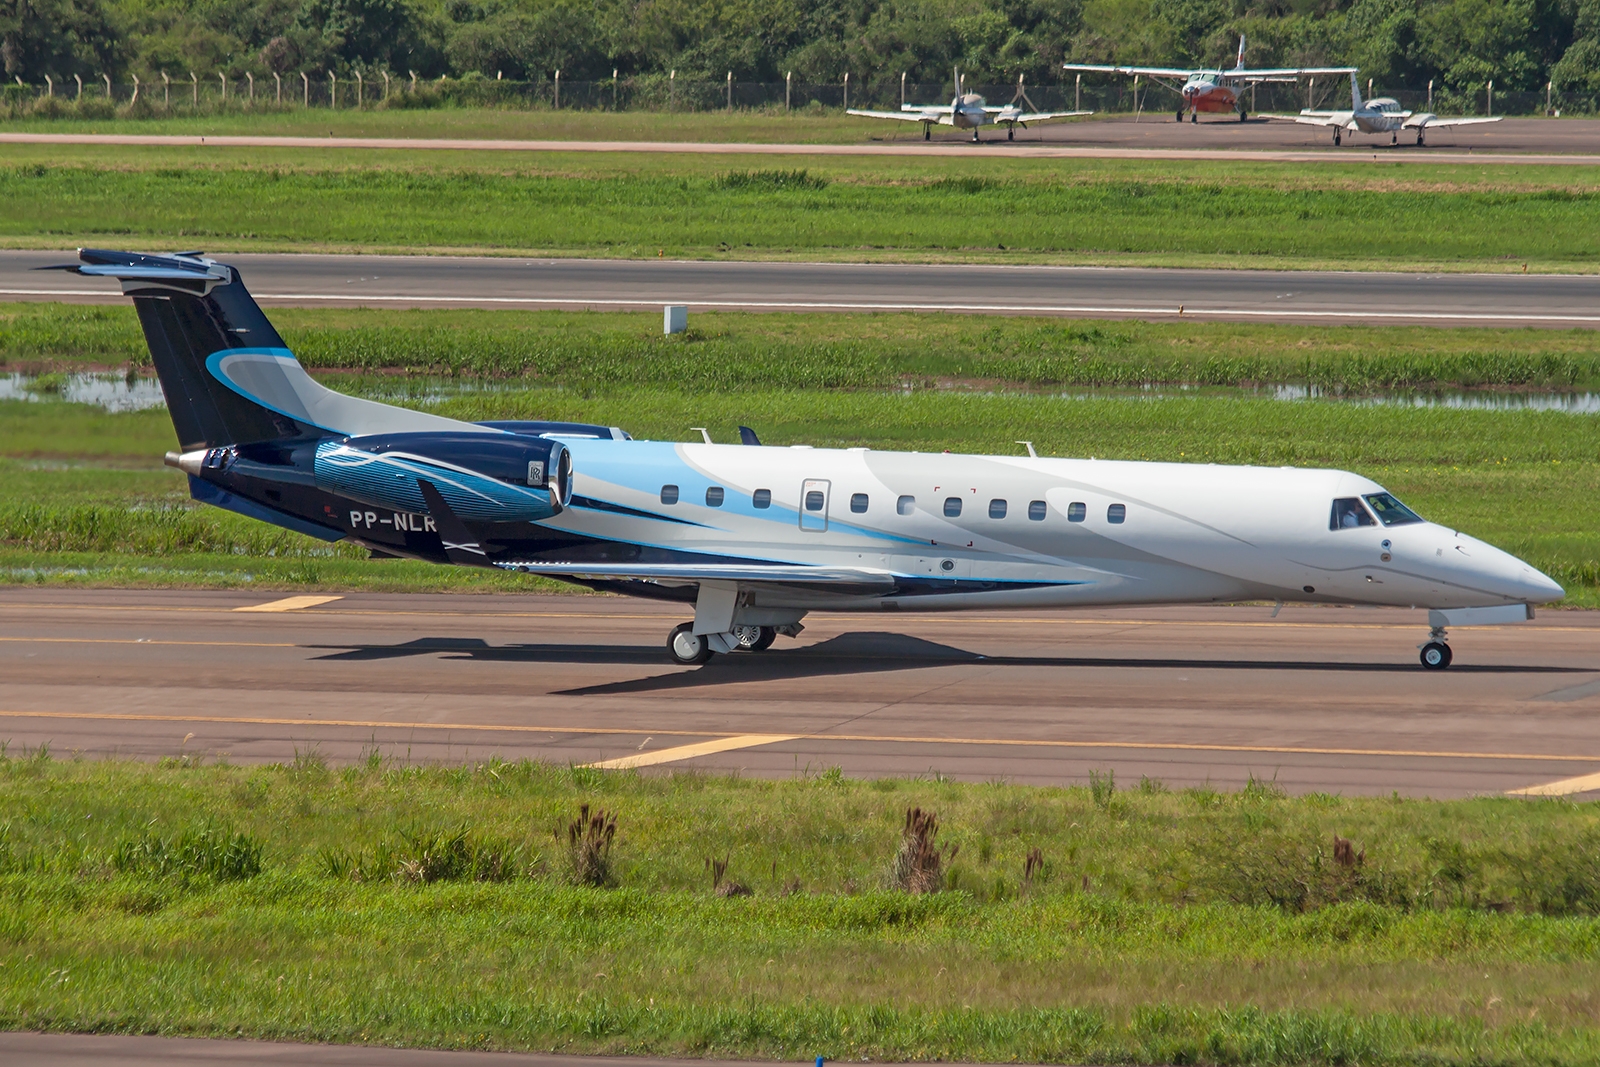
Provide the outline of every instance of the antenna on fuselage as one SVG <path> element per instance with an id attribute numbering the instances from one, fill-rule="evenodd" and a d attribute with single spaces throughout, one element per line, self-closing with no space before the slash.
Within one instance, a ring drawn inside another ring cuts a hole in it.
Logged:
<path id="1" fill-rule="evenodd" d="M 714 443 L 706 427 L 690 427 L 690 429 L 701 433 L 704 443 L 709 445 Z"/>
<path id="2" fill-rule="evenodd" d="M 1039 458 L 1031 441 L 1019 440 L 1014 442 L 1025 446 L 1028 454 L 1030 458 Z"/>

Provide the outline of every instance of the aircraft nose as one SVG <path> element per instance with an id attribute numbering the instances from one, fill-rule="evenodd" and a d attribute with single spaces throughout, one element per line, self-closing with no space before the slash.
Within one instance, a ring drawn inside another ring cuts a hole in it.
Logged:
<path id="1" fill-rule="evenodd" d="M 1481 542 L 1473 542 L 1468 546 L 1470 552 L 1481 561 L 1481 565 L 1488 574 L 1490 589 L 1509 600 L 1537 604 L 1563 599 L 1565 592 L 1562 586 L 1522 559 Z"/>

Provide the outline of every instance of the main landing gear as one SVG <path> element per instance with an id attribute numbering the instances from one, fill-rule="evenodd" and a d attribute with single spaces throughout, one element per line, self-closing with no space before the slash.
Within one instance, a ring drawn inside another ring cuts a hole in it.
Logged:
<path id="1" fill-rule="evenodd" d="M 1417 129 L 1416 142 L 1415 142 L 1417 146 L 1423 146 L 1425 143 L 1425 132 L 1424 128 L 1420 127 Z"/>
<path id="2" fill-rule="evenodd" d="M 779 635 L 779 627 L 747 625 L 737 626 L 730 634 L 694 635 L 692 623 L 683 623 L 672 630 L 667 639 L 667 649 L 674 662 L 683 665 L 696 665 L 705 663 L 717 652 L 747 651 L 759 652 L 769 649 Z"/>
<path id="3" fill-rule="evenodd" d="M 1342 139 L 1340 130 L 1335 129 L 1333 133 L 1333 143 L 1336 147 L 1340 145 Z"/>
<path id="4" fill-rule="evenodd" d="M 1426 670 L 1443 670 L 1449 667 L 1453 658 L 1451 649 L 1447 643 L 1447 636 L 1444 626 L 1433 626 L 1430 631 L 1429 640 L 1420 647 L 1420 662 Z"/>

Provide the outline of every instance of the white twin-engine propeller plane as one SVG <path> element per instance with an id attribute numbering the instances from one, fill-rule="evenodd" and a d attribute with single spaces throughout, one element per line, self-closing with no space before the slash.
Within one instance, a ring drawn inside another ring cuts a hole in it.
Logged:
<path id="1" fill-rule="evenodd" d="M 1332 128 L 1334 145 L 1339 146 L 1345 132 L 1372 134 L 1391 133 L 1391 145 L 1398 142 L 1398 132 L 1415 129 L 1417 145 L 1425 145 L 1426 130 L 1499 122 L 1501 117 L 1462 117 L 1442 118 L 1432 113 L 1415 113 L 1403 109 L 1396 99 L 1383 97 L 1363 102 L 1356 75 L 1350 74 L 1352 103 L 1351 110 L 1331 111 L 1303 109 L 1298 116 L 1267 116 L 1263 117 Z"/>
<path id="2" fill-rule="evenodd" d="M 764 446 L 744 427 L 741 444 L 639 442 L 613 427 L 545 422 L 465 422 L 338 394 L 311 380 L 250 296 L 237 270 L 196 253 L 162 255 L 80 250 L 80 262 L 59 268 L 119 280 L 136 307 L 181 446 L 166 461 L 187 474 L 194 499 L 330 541 L 349 539 L 379 554 L 545 575 L 599 589 L 693 604 L 694 619 L 673 629 L 666 642 L 673 660 L 693 665 L 717 653 L 764 650 L 780 635 L 795 636 L 808 611 L 946 611 L 1205 603 L 1254 600 L 1426 607 L 1432 631 L 1420 658 L 1432 670 L 1451 664 L 1445 627 L 1520 621 L 1564 590 L 1532 566 L 1479 540 L 1420 518 L 1372 480 L 1343 471 L 1051 458 L 995 456 Z"/>
<path id="3" fill-rule="evenodd" d="M 1052 111 L 1026 110 L 1016 104 L 1019 98 L 1033 108 L 1019 82 L 1016 95 L 1011 103 L 1003 106 L 990 106 L 980 94 L 962 92 L 960 71 L 954 71 L 955 95 L 949 105 L 923 105 L 903 104 L 900 112 L 848 109 L 846 114 L 861 117 L 923 123 L 924 141 L 931 139 L 931 128 L 937 124 L 972 131 L 972 142 L 979 142 L 979 128 L 992 124 L 1007 126 L 1008 140 L 1014 140 L 1015 129 L 1019 125 L 1026 129 L 1028 124 L 1091 115 L 1092 111 Z"/>

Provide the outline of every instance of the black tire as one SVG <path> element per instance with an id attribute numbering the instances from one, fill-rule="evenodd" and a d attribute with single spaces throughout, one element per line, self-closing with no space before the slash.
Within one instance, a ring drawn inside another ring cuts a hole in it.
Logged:
<path id="1" fill-rule="evenodd" d="M 1008 127 L 1008 141 L 1014 141 L 1014 127 Z"/>
<path id="2" fill-rule="evenodd" d="M 1239 113 L 1239 120 L 1242 124 L 1247 121 L 1248 114 L 1245 109 L 1241 109 Z"/>
<path id="3" fill-rule="evenodd" d="M 1184 112 L 1181 106 L 1176 112 L 1175 121 L 1181 123 L 1183 120 Z"/>
<path id="4" fill-rule="evenodd" d="M 1430 641 L 1421 648 L 1420 660 L 1424 668 L 1430 670 L 1443 670 L 1449 667 L 1453 658 L 1450 646 L 1442 642 L 1436 641 Z"/>
<path id="5" fill-rule="evenodd" d="M 1341 132 L 1335 129 L 1333 137 L 1333 143 L 1337 148 L 1341 143 Z"/>
<path id="6" fill-rule="evenodd" d="M 735 628 L 734 633 L 739 641 L 739 647 L 741 651 L 751 651 L 756 652 L 763 651 L 771 646 L 775 640 L 777 635 L 776 628 L 769 626 L 761 626 L 748 625 Z"/>
<path id="7" fill-rule="evenodd" d="M 669 654 L 675 663 L 683 665 L 696 665 L 705 663 L 710 659 L 713 653 L 705 636 L 692 634 L 692 623 L 683 623 L 672 630 L 666 642 Z"/>
<path id="8" fill-rule="evenodd" d="M 761 628 L 761 636 L 750 647 L 750 651 L 764 651 L 772 646 L 778 635 L 776 628 L 768 625 Z"/>
<path id="9" fill-rule="evenodd" d="M 925 123 L 924 126 L 924 141 L 931 141 L 931 126 Z"/>
<path id="10" fill-rule="evenodd" d="M 1191 112 L 1190 117 L 1190 121 L 1193 125 L 1198 123 L 1198 111 L 1196 110 Z"/>

